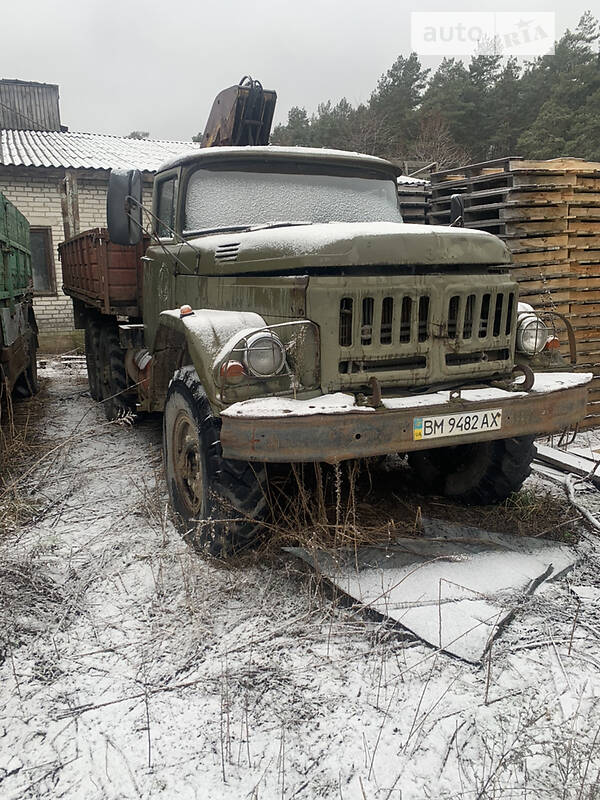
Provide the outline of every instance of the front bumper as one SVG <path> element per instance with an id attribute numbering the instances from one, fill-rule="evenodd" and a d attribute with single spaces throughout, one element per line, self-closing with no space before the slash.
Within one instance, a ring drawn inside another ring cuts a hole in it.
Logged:
<path id="1" fill-rule="evenodd" d="M 451 397 L 448 391 L 397 398 L 384 398 L 382 407 L 376 409 L 356 405 L 353 395 L 337 393 L 302 401 L 275 397 L 244 401 L 232 405 L 222 412 L 221 442 L 224 456 L 233 459 L 270 462 L 331 462 L 503 438 L 550 433 L 564 429 L 580 421 L 585 415 L 588 386 L 593 375 L 569 373 L 536 373 L 533 389 L 527 392 L 511 392 L 494 388 L 463 390 L 458 397 Z M 502 407 L 502 429 L 451 436 L 440 439 L 414 439 L 413 420 L 418 417 L 490 410 Z"/>

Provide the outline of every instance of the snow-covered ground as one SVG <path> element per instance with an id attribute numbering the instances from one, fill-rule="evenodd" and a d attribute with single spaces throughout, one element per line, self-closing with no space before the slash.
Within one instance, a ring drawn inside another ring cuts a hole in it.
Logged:
<path id="1" fill-rule="evenodd" d="M 414 637 L 331 598 L 307 566 L 287 555 L 226 566 L 200 559 L 186 548 L 168 520 L 160 469 L 160 420 L 150 419 L 128 428 L 109 424 L 86 394 L 83 373 L 50 362 L 42 373 L 48 398 L 42 430 L 58 447 L 40 466 L 30 482 L 42 501 L 39 520 L 0 538 L 0 566 L 9 564 L 26 589 L 10 608 L 0 609 L 0 625 L 12 642 L 0 667 L 0 799 L 193 798 L 413 800 L 428 798 L 563 798 L 583 800 L 600 797 L 600 550 L 594 543 L 580 566 L 533 597 L 522 597 L 513 620 L 495 642 L 483 665 L 469 665 L 423 644 Z M 591 488 L 578 493 L 590 511 L 600 512 L 600 494 Z"/>

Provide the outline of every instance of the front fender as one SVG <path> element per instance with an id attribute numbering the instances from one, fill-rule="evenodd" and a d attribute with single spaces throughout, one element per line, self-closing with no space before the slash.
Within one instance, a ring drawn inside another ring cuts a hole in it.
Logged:
<path id="1" fill-rule="evenodd" d="M 160 342 L 165 341 L 174 336 L 184 340 L 192 363 L 205 390 L 213 411 L 218 411 L 220 405 L 217 399 L 217 388 L 215 384 L 213 371 L 215 360 L 229 340 L 237 334 L 255 328 L 262 328 L 266 326 L 264 318 L 253 312 L 247 312 L 201 309 L 182 317 L 180 310 L 164 310 L 159 316 L 159 327 L 157 333 L 155 351 L 161 349 Z M 176 367 L 174 363 L 171 375 Z"/>

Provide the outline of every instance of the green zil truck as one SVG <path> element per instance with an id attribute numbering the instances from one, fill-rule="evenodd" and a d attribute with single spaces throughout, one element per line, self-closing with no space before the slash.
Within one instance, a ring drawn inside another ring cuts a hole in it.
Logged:
<path id="1" fill-rule="evenodd" d="M 37 391 L 37 326 L 33 309 L 33 291 L 29 224 L 17 208 L 0 193 L 0 396 L 10 396 L 13 391 L 20 396 L 31 396 Z"/>
<path id="2" fill-rule="evenodd" d="M 77 323 L 86 330 L 90 391 L 112 418 L 132 411 L 163 412 L 165 472 L 172 505 L 185 536 L 218 555 L 242 547 L 254 537 L 266 510 L 267 464 L 275 462 L 336 462 L 405 452 L 424 489 L 468 503 L 486 504 L 501 501 L 522 485 L 534 454 L 534 436 L 570 427 L 584 416 L 589 375 L 570 373 L 547 326 L 529 307 L 519 303 L 506 246 L 492 234 L 463 228 L 404 224 L 398 207 L 396 166 L 379 158 L 340 151 L 255 145 L 207 147 L 165 164 L 155 177 L 152 209 L 143 208 L 139 173 L 111 173 L 108 198 L 108 231 L 90 231 L 61 245 L 65 291 L 72 295 Z M 144 244 L 142 228 L 153 238 Z"/>

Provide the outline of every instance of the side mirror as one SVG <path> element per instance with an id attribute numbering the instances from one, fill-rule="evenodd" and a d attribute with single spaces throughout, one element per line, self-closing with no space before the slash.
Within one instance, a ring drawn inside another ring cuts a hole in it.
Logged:
<path id="1" fill-rule="evenodd" d="M 142 239 L 142 178 L 139 170 L 112 170 L 109 177 L 109 184 L 107 198 L 107 219 L 109 236 L 110 240 L 120 245 L 137 245 Z"/>
<path id="2" fill-rule="evenodd" d="M 450 225 L 457 227 L 464 227 L 464 199 L 462 195 L 458 194 L 452 194 L 450 200 Z"/>

